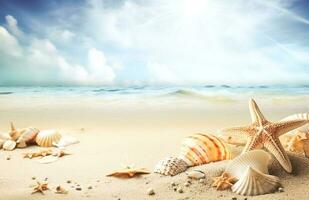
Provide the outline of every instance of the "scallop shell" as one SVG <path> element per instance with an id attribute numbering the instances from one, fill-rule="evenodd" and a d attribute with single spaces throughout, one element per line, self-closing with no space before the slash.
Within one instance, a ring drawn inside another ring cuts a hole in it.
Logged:
<path id="1" fill-rule="evenodd" d="M 268 174 L 268 165 L 271 159 L 271 155 L 265 151 L 263 150 L 251 150 L 253 151 L 246 152 L 240 155 L 231 161 L 227 167 L 225 171 L 231 176 L 235 177 L 239 180 L 241 178 L 245 170 L 247 170 L 248 166 L 253 168 L 256 170 L 260 171 L 261 173 Z"/>
<path id="2" fill-rule="evenodd" d="M 188 165 L 189 166 L 195 166 L 208 163 L 215 161 L 226 160 L 231 158 L 230 150 L 228 148 L 227 144 L 221 139 L 211 134 L 195 134 L 185 138 L 182 143 L 181 152 L 179 156 L 178 155 L 179 158 L 184 160 Z"/>
<path id="3" fill-rule="evenodd" d="M 38 145 L 44 147 L 51 147 L 61 139 L 61 134 L 56 130 L 50 129 L 52 130 L 44 130 L 39 132 L 36 137 L 36 140 L 35 140 Z"/>
<path id="4" fill-rule="evenodd" d="M 8 140 L 4 142 L 3 147 L 4 150 L 11 151 L 14 149 L 15 149 L 16 145 L 16 142 L 12 140 Z"/>
<path id="5" fill-rule="evenodd" d="M 18 145 L 16 146 L 20 148 L 25 147 L 26 147 L 28 143 L 29 144 L 33 142 L 34 142 L 36 137 L 39 132 L 39 130 L 35 128 L 30 127 L 28 128 L 23 129 L 19 132 L 21 132 L 21 134 L 17 140 L 18 141 L 16 141 Z"/>
<path id="6" fill-rule="evenodd" d="M 308 122 L 304 125 L 298 128 L 293 130 L 292 132 L 291 130 L 292 133 L 298 131 L 302 132 L 307 133 L 309 132 L 309 117 L 309 113 L 296 113 L 298 114 L 294 114 L 287 117 L 281 120 L 282 121 L 300 120 L 307 120 Z"/>
<path id="7" fill-rule="evenodd" d="M 176 157 L 166 157 L 166 158 L 158 162 L 155 167 L 154 170 L 155 173 L 159 173 L 160 174 L 173 176 L 180 173 L 185 171 L 188 167 L 188 166 L 183 160 Z"/>
<path id="8" fill-rule="evenodd" d="M 273 192 L 279 187 L 280 183 L 279 184 L 279 179 L 278 177 L 262 173 L 257 170 L 256 170 L 251 167 L 247 167 L 246 171 L 244 172 L 242 176 L 232 187 L 232 191 L 238 194 L 248 196 L 253 196 L 265 194 Z"/>

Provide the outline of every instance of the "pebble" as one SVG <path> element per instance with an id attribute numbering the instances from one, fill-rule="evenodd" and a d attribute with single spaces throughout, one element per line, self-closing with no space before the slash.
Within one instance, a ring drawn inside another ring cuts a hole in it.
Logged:
<path id="1" fill-rule="evenodd" d="M 154 189 L 150 188 L 147 190 L 147 194 L 150 195 L 154 195 L 155 194 Z"/>
<path id="2" fill-rule="evenodd" d="M 205 179 L 201 178 L 203 179 L 199 179 L 199 183 L 205 183 Z"/>
<path id="3" fill-rule="evenodd" d="M 67 180 L 68 185 L 69 184 L 73 182 L 71 180 Z"/>
<path id="4" fill-rule="evenodd" d="M 49 180 L 48 179 L 47 176 L 44 180 L 45 181 Z"/>
<path id="5" fill-rule="evenodd" d="M 83 190 L 82 189 L 81 187 L 76 187 L 75 189 L 79 191 Z"/>
<path id="6" fill-rule="evenodd" d="M 178 187 L 177 190 L 178 191 L 176 192 L 183 193 L 183 189 L 180 187 Z"/>
<path id="7" fill-rule="evenodd" d="M 237 200 L 237 198 L 236 197 L 232 197 L 232 200 Z"/>
<path id="8" fill-rule="evenodd" d="M 36 178 L 37 177 L 32 177 L 32 180 L 35 180 Z"/>
<path id="9" fill-rule="evenodd" d="M 281 187 L 279 187 L 278 190 L 280 192 L 284 192 L 283 188 Z"/>
<path id="10" fill-rule="evenodd" d="M 6 160 L 10 160 L 11 158 L 9 155 L 6 159 Z"/>
<path id="11" fill-rule="evenodd" d="M 88 189 L 92 189 L 92 186 L 88 186 Z"/>
<path id="12" fill-rule="evenodd" d="M 244 200 L 247 200 L 247 198 L 244 198 Z"/>
<path id="13" fill-rule="evenodd" d="M 189 181 L 188 183 L 187 181 L 184 185 L 184 186 L 189 187 L 190 185 Z"/>
<path id="14" fill-rule="evenodd" d="M 171 186 L 176 186 L 176 183 L 175 182 L 171 182 Z"/>

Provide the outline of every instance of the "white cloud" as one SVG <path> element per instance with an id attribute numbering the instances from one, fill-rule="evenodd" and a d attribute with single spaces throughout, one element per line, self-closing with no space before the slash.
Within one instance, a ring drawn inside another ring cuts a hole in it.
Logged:
<path id="1" fill-rule="evenodd" d="M 24 34 L 23 33 L 18 27 L 18 23 L 16 19 L 12 16 L 10 15 L 6 15 L 5 17 L 8 28 L 11 33 L 18 37 L 20 37 Z"/>
<path id="2" fill-rule="evenodd" d="M 0 53 L 2 53 L 5 55 L 16 57 L 21 56 L 22 54 L 22 50 L 16 38 L 7 31 L 4 27 L 0 26 Z"/>
<path id="3" fill-rule="evenodd" d="M 171 67 L 167 65 L 164 65 L 157 63 L 152 62 L 147 64 L 147 68 L 149 73 L 149 82 L 152 84 L 175 84 L 180 83 L 181 78 L 180 80 L 179 76 L 178 78 L 176 72 Z"/>

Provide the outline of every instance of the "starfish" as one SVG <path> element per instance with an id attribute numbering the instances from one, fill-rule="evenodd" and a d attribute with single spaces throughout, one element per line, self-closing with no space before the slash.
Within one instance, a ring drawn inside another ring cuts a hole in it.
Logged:
<path id="1" fill-rule="evenodd" d="M 143 168 L 134 168 L 128 167 L 124 169 L 117 170 L 105 176 L 112 176 L 122 178 L 130 178 L 144 174 L 148 174 L 151 173 Z"/>
<path id="2" fill-rule="evenodd" d="M 261 148 L 265 148 L 277 159 L 280 164 L 284 169 L 286 171 L 290 173 L 292 172 L 292 166 L 290 161 L 278 137 L 288 132 L 304 125 L 309 121 L 305 120 L 295 120 L 276 122 L 270 122 L 264 117 L 255 101 L 252 98 L 249 102 L 249 107 L 252 120 L 252 124 L 248 126 L 242 127 L 238 127 L 223 129 L 223 132 L 231 133 L 242 134 L 246 135 L 248 139 L 245 147 L 243 153 L 254 149 Z"/>
<path id="3" fill-rule="evenodd" d="M 224 172 L 221 176 L 217 177 L 214 177 L 212 178 L 214 182 L 212 185 L 214 188 L 215 186 L 217 190 L 225 190 L 231 188 L 233 185 L 237 180 L 235 177 L 230 177 L 228 173 Z"/>
<path id="4" fill-rule="evenodd" d="M 33 189 L 33 192 L 30 194 L 33 194 L 39 192 L 43 194 L 44 196 L 44 191 L 47 190 L 49 190 L 48 185 L 48 183 L 46 182 L 43 183 L 37 182 L 37 187 L 36 185 Z"/>

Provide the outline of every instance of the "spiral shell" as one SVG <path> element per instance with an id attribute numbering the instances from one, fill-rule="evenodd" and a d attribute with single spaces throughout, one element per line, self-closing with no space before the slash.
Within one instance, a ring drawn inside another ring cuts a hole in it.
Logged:
<path id="1" fill-rule="evenodd" d="M 46 147 L 51 147 L 55 144 L 58 143 L 61 138 L 61 134 L 56 130 L 50 129 L 52 130 L 44 130 L 38 133 L 36 137 L 36 142 L 39 146 Z"/>
<path id="2" fill-rule="evenodd" d="M 154 169 L 154 172 L 157 173 L 164 175 L 168 175 L 173 176 L 180 173 L 185 171 L 188 167 L 188 166 L 183 160 L 176 157 L 166 157 L 166 158 L 162 160 L 157 163 Z"/>
<path id="3" fill-rule="evenodd" d="M 223 140 L 211 134 L 195 134 L 185 138 L 182 143 L 181 152 L 179 156 L 178 155 L 179 158 L 184 160 L 188 165 L 189 166 L 195 166 L 208 163 L 215 161 L 226 160 L 231 158 L 231 155 L 227 145 Z"/>
<path id="4" fill-rule="evenodd" d="M 23 129 L 19 132 L 21 132 L 21 134 L 17 140 L 16 143 L 17 141 L 17 147 L 22 148 L 22 147 L 26 147 L 28 143 L 29 144 L 33 142 L 34 142 L 36 137 L 39 132 L 39 130 L 35 128 L 30 127 L 28 128 Z"/>
<path id="5" fill-rule="evenodd" d="M 232 187 L 232 191 L 238 194 L 248 196 L 252 196 L 265 194 L 273 192 L 279 187 L 280 183 L 279 184 L 279 179 L 278 177 L 267 174 L 261 173 L 260 171 L 256 170 L 251 167 L 247 167 L 242 176 Z"/>

